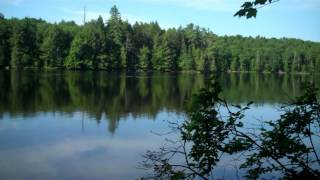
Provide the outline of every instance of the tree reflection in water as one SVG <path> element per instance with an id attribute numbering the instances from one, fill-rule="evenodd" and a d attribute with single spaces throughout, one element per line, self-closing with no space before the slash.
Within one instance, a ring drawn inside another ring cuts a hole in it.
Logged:
<path id="1" fill-rule="evenodd" d="M 155 117 L 158 112 L 162 110 L 167 110 L 173 112 L 183 112 L 183 108 L 185 101 L 189 98 L 206 84 L 207 76 L 200 74 L 145 73 L 136 73 L 132 74 L 84 71 L 35 71 L 29 70 L 17 71 L 0 71 L 0 116 L 8 112 L 10 116 L 31 116 L 39 112 L 57 112 L 66 113 L 83 112 L 92 117 L 99 123 L 102 119 L 103 114 L 107 117 L 110 133 L 115 131 L 121 118 L 130 115 L 134 117 L 141 116 Z M 310 75 L 285 75 L 263 74 L 252 74 L 246 73 L 242 74 L 233 73 L 229 74 L 219 74 L 218 79 L 222 86 L 224 96 L 230 103 L 245 103 L 249 101 L 253 101 L 257 103 L 278 103 L 286 101 L 288 97 L 293 97 L 300 93 L 300 87 L 303 82 L 311 80 L 319 82 L 319 77 Z"/>

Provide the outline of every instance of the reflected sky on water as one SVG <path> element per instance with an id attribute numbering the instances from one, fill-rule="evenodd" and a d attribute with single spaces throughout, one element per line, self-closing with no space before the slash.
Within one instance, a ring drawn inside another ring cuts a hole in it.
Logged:
<path id="1" fill-rule="evenodd" d="M 155 134 L 169 131 L 167 121 L 181 120 L 185 119 L 184 106 L 187 100 L 201 88 L 208 84 L 207 77 L 199 74 L 168 74 L 164 73 L 142 74 L 123 74 L 100 72 L 75 72 L 53 71 L 46 72 L 32 71 L 0 71 L 0 179 L 134 179 L 146 173 L 144 171 L 136 168 L 141 160 L 142 154 L 148 149 L 155 149 L 165 142 L 163 137 Z M 251 74 L 221 74 L 218 78 L 224 90 L 223 94 L 232 104 L 240 104 L 252 101 L 256 102 L 247 113 L 246 121 L 261 119 L 269 120 L 279 117 L 278 105 L 285 102 L 290 98 L 299 94 L 303 83 L 307 81 L 315 81 L 317 85 L 320 79 L 316 76 L 306 75 L 302 76 L 276 75 L 267 74 L 263 75 Z M 217 175 L 226 177 L 234 175 L 224 168 Z M 174 133 L 165 137 L 174 138 Z"/>

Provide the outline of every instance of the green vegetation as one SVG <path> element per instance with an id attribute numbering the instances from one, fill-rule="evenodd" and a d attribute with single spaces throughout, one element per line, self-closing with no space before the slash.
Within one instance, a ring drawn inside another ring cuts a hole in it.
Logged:
<path id="1" fill-rule="evenodd" d="M 245 172 L 243 176 L 246 179 L 319 179 L 320 175 L 320 151 L 319 147 L 320 137 L 320 104 L 317 98 L 317 90 L 314 85 L 310 84 L 305 88 L 305 93 L 297 98 L 292 103 L 281 106 L 282 114 L 277 120 L 265 120 L 257 125 L 249 125 L 254 122 L 248 122 L 244 120 L 246 110 L 248 110 L 252 102 L 249 103 L 243 107 L 236 105 L 231 106 L 220 96 L 221 88 L 217 82 L 213 82 L 210 86 L 205 89 L 200 90 L 192 99 L 188 108 L 188 118 L 181 123 L 177 122 L 170 123 L 170 127 L 181 135 L 178 139 L 167 141 L 172 144 L 167 144 L 155 151 L 149 151 L 144 155 L 145 159 L 142 163 L 142 167 L 153 170 L 150 175 L 145 179 L 202 179 L 207 180 L 216 178 L 214 171 L 220 161 L 233 161 L 236 169 L 240 168 Z M 238 173 L 236 178 L 241 179 Z M 226 114 L 220 112 L 224 110 Z"/>
<path id="2" fill-rule="evenodd" d="M 241 17 L 245 16 L 248 20 L 248 18 L 256 17 L 257 15 L 258 10 L 256 9 L 261 8 L 265 6 L 277 2 L 281 0 L 254 0 L 252 1 L 245 1 L 242 5 L 240 9 L 233 15 L 236 16 Z"/>
<path id="3" fill-rule="evenodd" d="M 105 22 L 102 17 L 79 26 L 73 22 L 62 22 L 54 24 L 49 23 L 39 19 L 28 18 L 20 19 L 7 19 L 0 15 L 0 67 L 25 68 L 51 68 L 84 69 L 120 70 L 137 71 L 199 71 L 203 72 L 216 71 L 246 71 L 269 72 L 289 72 L 298 73 L 302 72 L 315 73 L 320 71 L 320 43 L 287 38 L 277 39 L 273 38 L 232 36 L 218 36 L 206 29 L 190 24 L 185 27 L 173 28 L 165 30 L 160 28 L 157 22 L 130 24 L 122 19 L 118 10 L 114 5 L 110 11 L 110 18 Z M 239 17 L 247 14 L 238 14 Z"/>

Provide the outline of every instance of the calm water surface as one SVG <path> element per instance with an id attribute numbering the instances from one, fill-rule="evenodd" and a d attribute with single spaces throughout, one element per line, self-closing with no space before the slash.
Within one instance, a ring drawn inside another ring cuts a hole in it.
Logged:
<path id="1" fill-rule="evenodd" d="M 143 170 L 137 169 L 138 164 L 142 159 L 142 154 L 148 149 L 155 149 L 164 143 L 164 137 L 158 136 L 151 132 L 168 132 L 168 120 L 182 120 L 186 118 L 183 110 L 185 101 L 207 83 L 207 78 L 199 74 L 167 74 L 163 73 L 143 74 L 121 74 L 101 72 L 76 72 L 52 71 L 48 72 L 30 71 L 0 71 L 0 179 L 126 179 L 134 179 L 145 174 Z M 313 81 L 320 85 L 318 76 L 304 75 L 292 75 L 223 74 L 218 77 L 224 90 L 223 95 L 234 104 L 240 104 L 252 101 L 257 102 L 247 113 L 247 120 L 256 119 L 273 119 L 279 116 L 278 105 L 301 93 L 302 82 Z M 225 168 L 217 174 L 226 177 L 233 173 L 231 169 Z"/>

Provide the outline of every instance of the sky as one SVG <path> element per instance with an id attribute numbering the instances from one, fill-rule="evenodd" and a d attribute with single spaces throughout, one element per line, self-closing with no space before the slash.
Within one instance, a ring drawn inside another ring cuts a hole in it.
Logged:
<path id="1" fill-rule="evenodd" d="M 138 22 L 146 22 L 157 21 L 162 28 L 185 26 L 191 22 L 204 28 L 208 28 L 217 35 L 227 35 L 258 36 L 281 38 L 283 37 L 300 39 L 320 42 L 320 0 L 281 0 L 268 6 L 259 9 L 257 17 L 250 19 L 234 17 L 233 15 L 240 7 L 244 0 L 0 0 L 0 11 L 6 18 L 15 17 L 19 18 L 28 17 L 41 18 L 50 22 L 58 22 L 62 20 L 72 20 L 82 25 L 84 5 L 86 8 L 86 20 L 95 19 L 100 15 L 107 21 L 110 9 L 113 5 L 117 6 L 121 14 L 122 19 L 127 20 L 131 23 Z"/>

